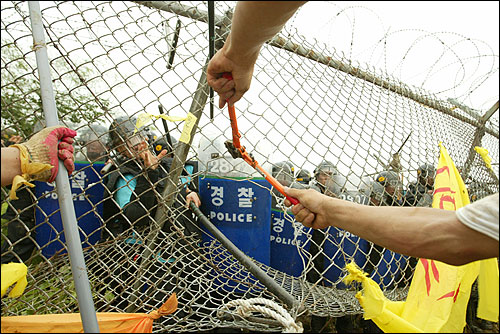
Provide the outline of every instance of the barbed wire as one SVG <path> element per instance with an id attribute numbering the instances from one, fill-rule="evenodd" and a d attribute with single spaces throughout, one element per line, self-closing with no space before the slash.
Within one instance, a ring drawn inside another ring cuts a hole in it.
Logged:
<path id="1" fill-rule="evenodd" d="M 220 312 L 224 305 L 242 299 L 263 298 L 286 307 L 285 303 L 246 268 L 185 208 L 184 187 L 188 182 L 201 197 L 203 213 L 252 258 L 251 262 L 300 303 L 301 309 L 287 310 L 295 322 L 301 317 L 339 317 L 363 312 L 354 295 L 360 286 L 343 286 L 344 265 L 353 259 L 377 281 L 390 300 L 405 300 L 415 265 L 412 259 L 374 245 L 335 227 L 316 232 L 299 224 L 283 204 L 283 198 L 246 163 L 231 157 L 223 141 L 231 138 L 230 122 L 226 111 L 217 111 L 212 119 L 202 114 L 209 106 L 202 72 L 208 56 L 206 2 L 116 2 L 46 2 L 42 13 L 54 85 L 61 98 L 57 101 L 62 121 L 79 131 L 74 154 L 82 159 L 71 179 L 73 192 L 95 304 L 97 312 L 149 311 L 158 307 L 172 291 L 179 297 L 179 310 L 170 317 L 155 322 L 153 331 L 198 331 L 230 326 L 261 331 L 279 331 L 284 326 L 260 316 L 244 318 L 231 311 Z M 315 179 L 323 162 L 333 164 L 338 173 L 332 179 L 331 196 L 370 205 L 372 184 L 378 174 L 396 165 L 399 191 L 406 194 L 417 181 L 416 169 L 424 162 L 436 165 L 439 141 L 443 141 L 456 164 L 466 172 L 463 177 L 474 199 L 498 190 L 498 110 L 487 123 L 480 120 L 486 109 L 467 103 L 498 75 L 498 55 L 483 42 L 454 33 L 382 29 L 382 35 L 358 52 L 358 29 L 365 14 L 375 16 L 377 24 L 384 26 L 382 18 L 369 7 L 328 4 L 335 7 L 326 23 L 314 22 L 322 28 L 347 20 L 343 34 L 349 41 L 347 51 L 304 35 L 300 15 L 308 13 L 304 6 L 277 37 L 265 45 L 257 62 L 251 89 L 236 107 L 242 143 L 267 171 L 291 187 L 328 188 Z M 9 200 L 7 190 L 3 188 L 2 258 L 28 263 L 28 289 L 19 300 L 2 299 L 2 311 L 7 315 L 77 312 L 77 303 L 57 212 L 47 201 L 57 201 L 53 185 L 40 183 L 32 190 L 25 189 L 26 204 Z M 28 137 L 42 117 L 37 94 L 37 75 L 26 2 L 2 2 L 2 124 Z M 110 124 L 120 119 L 132 121 L 144 112 L 156 115 L 160 104 L 168 116 L 185 116 L 195 110 L 200 114 L 188 144 L 180 140 L 185 121 L 167 122 L 168 129 L 152 121 L 139 130 L 153 155 L 170 144 L 156 142 L 169 133 L 177 142 L 155 179 L 140 167 L 142 162 L 126 158 L 112 145 Z M 402 77 L 411 57 L 425 41 L 437 41 L 441 48 L 409 80 L 423 78 L 417 85 Z M 183 22 L 174 65 L 167 71 L 169 45 L 164 23 Z M 216 2 L 218 32 L 222 37 L 229 29 L 222 17 L 229 15 L 236 2 Z M 395 65 L 390 65 L 391 57 L 401 50 L 392 47 L 393 40 L 410 32 L 420 34 L 408 43 Z M 476 142 L 488 149 L 493 161 L 493 171 L 488 170 L 478 156 L 469 154 Z M 91 143 L 82 138 L 90 133 L 102 143 L 104 159 L 96 162 Z M 450 68 L 461 69 L 437 88 L 430 85 L 435 77 Z M 117 196 L 119 190 L 136 187 L 126 205 Z M 308 170 L 311 180 L 304 185 L 297 181 L 299 168 Z M 178 180 L 172 178 L 175 160 L 185 165 Z M 474 51 L 466 55 L 456 48 L 463 45 Z M 141 194 L 134 182 L 148 184 Z M 115 235 L 112 230 L 118 226 L 125 230 Z M 189 8 L 189 14 L 173 6 Z M 174 189 L 168 195 L 162 192 L 168 187 Z M 165 217 L 155 215 L 165 208 Z M 286 163 L 294 168 L 284 172 Z M 380 195 L 389 200 L 387 190 Z M 368 64 L 362 58 L 369 53 Z M 419 201 L 411 205 L 429 205 Z"/>

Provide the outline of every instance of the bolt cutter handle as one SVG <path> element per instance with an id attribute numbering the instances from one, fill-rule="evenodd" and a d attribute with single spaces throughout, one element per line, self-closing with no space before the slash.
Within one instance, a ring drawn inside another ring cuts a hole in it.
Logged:
<path id="1" fill-rule="evenodd" d="M 228 110 L 231 124 L 233 140 L 233 144 L 235 148 L 239 149 L 241 146 L 240 140 L 241 136 L 238 130 L 236 118 L 234 105 L 230 107 L 228 102 Z M 227 73 L 223 73 L 222 77 L 228 80 L 232 80 L 233 79 L 231 74 L 226 72 Z"/>
<path id="2" fill-rule="evenodd" d="M 241 146 L 240 140 L 241 136 L 238 130 L 234 106 L 229 106 L 228 102 L 228 108 L 232 131 L 233 141 L 226 141 L 225 144 L 231 154 L 234 158 L 241 158 L 244 160 L 255 169 L 260 172 L 260 174 L 264 176 L 266 180 L 282 194 L 294 205 L 299 204 L 299 201 L 296 199 L 287 195 L 286 194 L 282 185 L 270 174 L 262 168 L 252 156 L 252 155 L 247 152 L 244 147 Z M 231 74 L 226 72 L 227 73 L 223 73 L 222 77 L 231 80 L 233 79 Z"/>

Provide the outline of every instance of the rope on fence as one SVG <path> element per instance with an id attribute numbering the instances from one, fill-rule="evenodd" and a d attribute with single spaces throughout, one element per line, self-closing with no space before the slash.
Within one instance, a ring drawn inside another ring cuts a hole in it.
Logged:
<path id="1" fill-rule="evenodd" d="M 301 322 L 296 322 L 286 310 L 278 304 L 273 301 L 263 298 L 252 298 L 250 299 L 238 299 L 225 304 L 222 309 L 228 311 L 233 307 L 235 308 L 235 312 L 242 317 L 248 317 L 252 315 L 252 312 L 258 312 L 266 316 L 276 320 L 284 327 L 283 333 L 303 333 L 303 327 Z M 222 312 L 220 309 L 217 314 L 220 316 Z"/>

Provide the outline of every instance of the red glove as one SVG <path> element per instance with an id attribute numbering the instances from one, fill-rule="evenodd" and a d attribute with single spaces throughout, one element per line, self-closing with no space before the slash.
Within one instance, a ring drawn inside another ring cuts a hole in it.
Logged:
<path id="1" fill-rule="evenodd" d="M 44 129 L 35 134 L 31 139 L 21 145 L 25 146 L 29 153 L 30 159 L 30 163 L 35 163 L 50 164 L 52 168 L 35 175 L 31 175 L 32 179 L 41 181 L 50 182 L 54 181 L 58 172 L 58 159 L 62 160 L 70 175 L 74 170 L 74 149 L 72 144 L 77 133 L 73 130 L 62 126 L 52 126 Z"/>

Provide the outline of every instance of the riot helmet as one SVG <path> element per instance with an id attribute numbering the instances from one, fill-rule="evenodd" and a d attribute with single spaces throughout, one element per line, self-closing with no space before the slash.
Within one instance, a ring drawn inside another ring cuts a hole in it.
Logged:
<path id="1" fill-rule="evenodd" d="M 111 149 L 115 149 L 121 154 L 130 158 L 140 151 L 142 142 L 148 144 L 148 136 L 149 128 L 143 126 L 136 131 L 136 117 L 121 116 L 114 119 L 109 128 L 109 140 L 108 145 Z"/>
<path id="2" fill-rule="evenodd" d="M 78 135 L 76 143 L 81 149 L 81 155 L 87 160 L 92 162 L 97 161 L 107 161 L 107 153 L 106 144 L 108 140 L 107 130 L 105 126 L 98 124 L 91 124 L 83 129 L 78 131 Z"/>
<path id="3" fill-rule="evenodd" d="M 423 163 L 418 167 L 417 172 L 418 179 L 419 183 L 423 185 L 423 186 L 432 187 L 434 186 L 434 181 L 436 170 L 436 168 L 432 165 L 427 163 Z"/>
<path id="4" fill-rule="evenodd" d="M 375 181 L 382 185 L 383 187 L 392 186 L 396 187 L 399 183 L 399 177 L 397 173 L 391 170 L 386 170 L 388 171 L 383 171 L 377 175 Z"/>
<path id="5" fill-rule="evenodd" d="M 172 145 L 174 147 L 171 147 L 167 140 L 163 137 L 157 137 L 152 141 L 151 145 L 156 155 L 160 154 L 162 150 L 167 150 L 167 157 L 173 157 L 173 153 L 177 144 L 177 140 L 175 138 L 171 137 Z"/>
<path id="6" fill-rule="evenodd" d="M 375 181 L 384 187 L 387 194 L 394 200 L 401 200 L 402 196 L 402 185 L 399 179 L 399 175 L 395 171 L 391 170 L 386 170 L 378 174 Z M 390 200 L 387 202 L 391 202 Z"/>
<path id="7" fill-rule="evenodd" d="M 315 168 L 314 173 L 315 178 L 322 172 L 327 172 L 331 174 L 329 175 L 338 175 L 339 173 L 335 165 L 329 161 L 324 160 Z"/>
<path id="8" fill-rule="evenodd" d="M 294 180 L 294 168 L 292 164 L 290 162 L 286 161 L 282 161 L 277 163 L 273 165 L 272 170 L 272 176 L 279 182 L 283 185 L 285 186 L 289 186 Z"/>
<path id="9" fill-rule="evenodd" d="M 309 171 L 305 169 L 302 168 L 297 172 L 296 181 L 303 184 L 309 184 L 309 183 L 311 180 L 311 175 Z"/>
<path id="10" fill-rule="evenodd" d="M 383 203 L 384 197 L 384 188 L 380 183 L 372 181 L 370 185 L 370 196 L 369 194 L 370 202 L 374 205 L 379 205 Z"/>
<path id="11" fill-rule="evenodd" d="M 341 191 L 341 176 L 338 170 L 334 164 L 329 161 L 324 160 L 315 168 L 314 173 L 315 180 L 318 186 L 322 189 L 324 193 L 330 196 L 335 195 L 339 195 Z"/>
<path id="12" fill-rule="evenodd" d="M 159 139 L 160 137 L 156 132 L 150 129 L 149 130 L 144 132 L 144 133 L 147 138 L 149 143 L 152 143 Z"/>
<path id="13" fill-rule="evenodd" d="M 379 183 L 373 180 L 367 180 L 362 182 L 362 184 L 359 189 L 359 192 L 363 195 L 370 199 L 370 204 L 376 206 L 380 206 L 383 202 L 385 205 L 384 198 L 385 192 L 385 188 Z"/>

